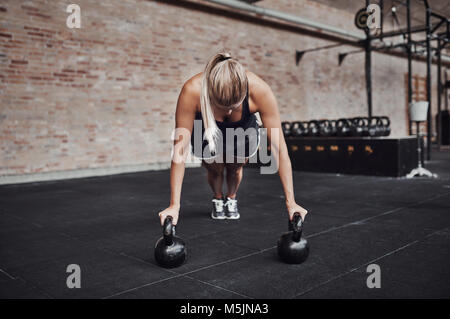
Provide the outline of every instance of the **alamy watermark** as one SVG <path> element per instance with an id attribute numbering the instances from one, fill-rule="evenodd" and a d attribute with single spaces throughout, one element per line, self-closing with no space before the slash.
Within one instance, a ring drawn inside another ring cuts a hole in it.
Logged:
<path id="1" fill-rule="evenodd" d="M 367 266 L 366 272 L 371 274 L 367 277 L 366 284 L 369 289 L 377 288 L 381 288 L 381 269 L 379 265 L 375 264 L 371 264 Z"/>
<path id="2" fill-rule="evenodd" d="M 67 266 L 66 271 L 66 272 L 70 274 L 67 278 L 66 280 L 66 284 L 69 289 L 80 288 L 81 288 L 81 269 L 79 265 L 75 264 L 71 264 Z"/>
<path id="3" fill-rule="evenodd" d="M 241 127 L 225 129 L 225 135 L 220 129 L 216 140 L 215 150 L 211 150 L 205 138 L 205 134 L 201 120 L 195 120 L 192 133 L 186 128 L 177 128 L 173 131 L 172 138 L 176 142 L 172 150 L 171 158 L 174 163 L 198 163 L 198 159 L 204 160 L 207 163 L 245 163 L 248 159 L 248 163 L 256 163 L 258 162 L 262 164 L 260 168 L 261 174 L 273 174 L 278 172 L 278 152 L 281 140 L 279 128 L 272 128 L 269 130 L 265 128 L 250 127 L 245 130 Z M 270 137 L 270 148 L 269 145 L 269 135 Z"/>
<path id="4" fill-rule="evenodd" d="M 370 4 L 367 8 L 368 17 L 367 18 L 367 27 L 372 30 L 381 28 L 381 9 L 379 5 L 377 4 Z"/>
<path id="5" fill-rule="evenodd" d="M 79 5 L 77 4 L 71 4 L 67 6 L 66 11 L 66 12 L 71 14 L 66 18 L 66 26 L 71 29 L 76 28 L 81 28 L 81 9 Z"/>

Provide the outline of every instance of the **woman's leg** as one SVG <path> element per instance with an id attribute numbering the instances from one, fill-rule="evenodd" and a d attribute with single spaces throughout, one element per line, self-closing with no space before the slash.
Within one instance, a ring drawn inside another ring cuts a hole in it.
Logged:
<path id="1" fill-rule="evenodd" d="M 212 189 L 214 194 L 214 198 L 218 199 L 222 199 L 223 197 L 222 187 L 223 183 L 224 175 L 223 177 L 225 165 L 224 163 L 218 163 L 214 162 L 209 164 L 204 161 L 203 160 L 202 164 L 207 170 L 207 178 L 208 182 Z"/>
<path id="2" fill-rule="evenodd" d="M 238 202 L 236 198 L 237 191 L 242 180 L 243 174 L 243 167 L 247 161 L 247 160 L 243 163 L 230 163 L 225 165 L 226 169 L 227 189 L 227 196 L 225 204 L 227 208 L 226 213 L 226 219 L 239 219 L 240 217 L 238 206 Z"/>
<path id="3" fill-rule="evenodd" d="M 227 188 L 228 186 L 227 193 L 227 197 L 230 198 L 234 199 L 236 197 L 237 191 L 241 182 L 243 175 L 243 169 L 244 165 L 248 162 L 247 158 L 244 163 L 233 163 L 225 164 L 226 172 Z"/>

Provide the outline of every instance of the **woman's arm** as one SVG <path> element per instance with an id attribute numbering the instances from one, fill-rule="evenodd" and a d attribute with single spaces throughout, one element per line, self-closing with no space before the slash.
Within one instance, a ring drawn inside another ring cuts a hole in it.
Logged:
<path id="1" fill-rule="evenodd" d="M 253 75 L 254 80 L 252 84 L 252 92 L 251 96 L 257 107 L 257 109 L 260 114 L 263 125 L 267 130 L 267 136 L 271 146 L 271 153 L 278 164 L 278 171 L 285 195 L 286 205 L 289 215 L 291 220 L 295 212 L 299 212 L 304 220 L 307 211 L 296 203 L 294 194 L 292 172 L 291 162 L 288 153 L 288 151 L 282 130 L 278 106 L 274 95 L 269 85 L 260 78 L 255 75 Z"/>
<path id="2" fill-rule="evenodd" d="M 159 213 L 161 224 L 163 224 L 164 220 L 167 216 L 173 216 L 173 222 L 176 226 L 179 216 L 181 192 L 185 169 L 185 162 L 189 149 L 190 137 L 193 129 L 193 125 L 195 117 L 196 102 L 196 97 L 195 90 L 192 84 L 188 81 L 183 87 L 178 99 L 175 118 L 174 150 L 172 159 L 171 160 L 171 172 L 170 176 L 171 194 L 170 203 L 169 207 Z"/>

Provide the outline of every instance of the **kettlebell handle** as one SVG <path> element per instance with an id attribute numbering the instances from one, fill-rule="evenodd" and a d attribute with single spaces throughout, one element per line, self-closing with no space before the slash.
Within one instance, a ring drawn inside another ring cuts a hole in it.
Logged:
<path id="1" fill-rule="evenodd" d="M 300 213 L 296 212 L 293 217 L 292 221 L 293 233 L 293 239 L 295 242 L 299 242 L 301 238 L 303 226 L 303 221 L 301 217 Z"/>
<path id="2" fill-rule="evenodd" d="M 172 221 L 173 220 L 172 216 L 167 216 L 164 221 L 163 228 L 163 234 L 164 240 L 167 246 L 171 246 L 173 243 L 173 229 L 174 227 Z"/>

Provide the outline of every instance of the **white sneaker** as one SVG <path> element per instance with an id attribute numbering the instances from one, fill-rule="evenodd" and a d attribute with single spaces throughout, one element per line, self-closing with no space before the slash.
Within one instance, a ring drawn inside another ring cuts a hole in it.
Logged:
<path id="1" fill-rule="evenodd" d="M 212 219 L 215 219 L 222 220 L 226 219 L 224 207 L 224 200 L 222 199 L 217 199 L 213 198 L 212 201 L 213 205 L 211 215 Z"/>
<path id="2" fill-rule="evenodd" d="M 240 215 L 238 211 L 237 201 L 238 200 L 227 197 L 227 201 L 225 204 L 226 208 L 227 206 L 226 218 L 229 219 L 239 219 L 240 217 Z"/>

